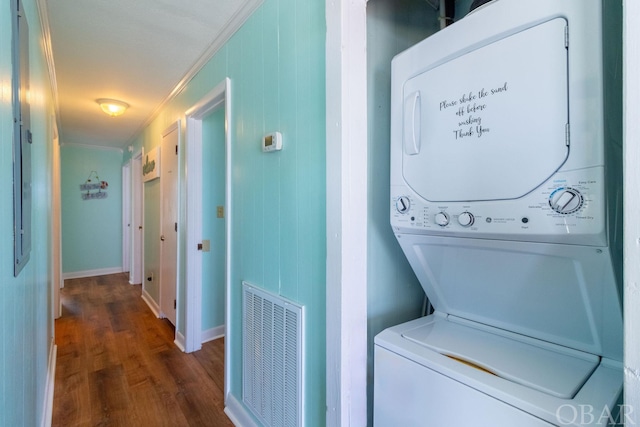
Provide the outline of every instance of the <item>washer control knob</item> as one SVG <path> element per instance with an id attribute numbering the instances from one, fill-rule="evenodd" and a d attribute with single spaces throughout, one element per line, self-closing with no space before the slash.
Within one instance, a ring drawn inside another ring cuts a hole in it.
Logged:
<path id="1" fill-rule="evenodd" d="M 584 200 L 582 194 L 576 189 L 568 187 L 562 187 L 557 189 L 550 195 L 549 202 L 550 207 L 556 212 L 562 214 L 570 214 L 576 212 L 582 207 Z"/>
<path id="2" fill-rule="evenodd" d="M 408 197 L 406 196 L 400 196 L 396 201 L 396 208 L 399 213 L 404 214 L 408 212 L 410 208 L 410 201 Z"/>
<path id="3" fill-rule="evenodd" d="M 458 222 L 461 226 L 466 227 L 473 225 L 475 217 L 469 212 L 462 212 L 458 217 Z"/>
<path id="4" fill-rule="evenodd" d="M 435 223 L 438 225 L 443 227 L 448 225 L 449 223 L 449 215 L 444 212 L 440 212 L 435 215 Z"/>

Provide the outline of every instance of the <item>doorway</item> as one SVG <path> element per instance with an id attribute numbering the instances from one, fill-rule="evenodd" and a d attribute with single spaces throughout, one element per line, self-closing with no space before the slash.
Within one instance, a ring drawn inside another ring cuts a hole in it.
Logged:
<path id="1" fill-rule="evenodd" d="M 232 208 L 231 185 L 231 143 L 229 130 L 232 126 L 231 107 L 230 80 L 227 78 L 217 86 L 186 112 L 186 169 L 188 173 L 186 182 L 187 220 L 185 287 L 185 312 L 186 324 L 184 340 L 185 351 L 190 352 L 200 350 L 203 340 L 203 319 L 202 315 L 203 287 L 203 246 L 204 232 L 210 227 L 203 227 L 203 217 L 206 211 L 215 210 L 215 218 L 206 220 L 217 224 L 210 224 L 219 231 L 208 236 L 214 244 L 210 250 L 218 252 L 212 256 L 220 261 L 218 273 L 206 272 L 210 277 L 214 274 L 223 279 L 223 289 L 220 295 L 224 300 L 224 324 L 221 328 L 225 337 L 225 399 L 229 392 L 230 374 L 233 365 L 229 352 L 233 338 L 230 334 L 230 284 Z M 206 164 L 207 168 L 216 168 L 221 174 L 207 185 L 203 184 L 203 145 L 210 143 L 221 144 L 211 150 L 204 150 L 217 158 L 214 165 Z M 215 182 L 214 186 L 218 195 L 203 203 L 203 193 L 211 182 Z M 214 136 L 211 141 L 205 141 L 203 136 L 207 136 L 210 130 Z M 218 218 L 219 206 L 222 207 L 222 218 Z M 223 204 L 219 205 L 217 200 L 223 200 Z"/>
<path id="2" fill-rule="evenodd" d="M 176 326 L 177 290 L 178 227 L 178 161 L 180 122 L 178 121 L 163 132 L 161 145 L 160 164 L 161 208 L 160 217 L 161 239 L 160 250 L 160 311 L 172 324 Z"/>
<path id="3" fill-rule="evenodd" d="M 213 340 L 224 335 L 225 312 L 225 234 L 225 110 L 222 106 L 212 111 L 202 118 L 202 195 L 203 213 L 202 232 L 203 244 L 202 257 L 203 261 L 202 276 L 202 342 Z"/>

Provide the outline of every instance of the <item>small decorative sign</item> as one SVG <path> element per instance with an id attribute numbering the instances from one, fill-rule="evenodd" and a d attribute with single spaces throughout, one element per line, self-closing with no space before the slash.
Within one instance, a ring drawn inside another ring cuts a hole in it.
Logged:
<path id="1" fill-rule="evenodd" d="M 145 156 L 145 160 L 142 167 L 143 177 L 143 181 L 146 182 L 160 177 L 160 152 L 158 146 L 148 152 Z"/>
<path id="2" fill-rule="evenodd" d="M 106 190 L 108 187 L 108 181 L 101 181 L 96 171 L 91 171 L 85 183 L 79 185 L 82 192 L 81 196 L 83 200 L 96 199 L 102 199 L 107 198 L 107 194 Z"/>

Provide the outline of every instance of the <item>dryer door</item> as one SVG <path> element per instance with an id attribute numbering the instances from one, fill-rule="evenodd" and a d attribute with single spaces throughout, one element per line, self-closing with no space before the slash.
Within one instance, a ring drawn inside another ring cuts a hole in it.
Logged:
<path id="1" fill-rule="evenodd" d="M 568 57 L 565 33 L 567 22 L 560 17 L 482 46 L 434 67 L 406 81 L 403 90 L 403 176 L 408 185 L 427 201 L 469 201 L 515 199 L 527 194 L 544 182 L 563 165 L 569 154 L 568 123 Z"/>

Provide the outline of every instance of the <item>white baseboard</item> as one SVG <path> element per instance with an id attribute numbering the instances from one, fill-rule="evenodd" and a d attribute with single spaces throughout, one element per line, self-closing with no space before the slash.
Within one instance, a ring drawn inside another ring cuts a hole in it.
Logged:
<path id="1" fill-rule="evenodd" d="M 55 376 L 57 353 L 57 348 L 52 338 L 50 346 L 47 375 L 45 389 L 41 426 L 44 427 L 51 427 L 52 423 L 53 403 Z"/>
<path id="2" fill-rule="evenodd" d="M 106 275 L 120 273 L 124 272 L 121 266 L 119 267 L 105 268 L 101 269 L 89 270 L 63 273 L 63 280 L 70 279 L 90 277 Z"/>
<path id="3" fill-rule="evenodd" d="M 144 300 L 156 317 L 160 318 L 162 317 L 160 313 L 161 313 L 159 305 L 155 302 L 153 298 L 149 295 L 147 291 L 143 288 L 141 294 L 142 299 Z"/>
<path id="4" fill-rule="evenodd" d="M 203 343 L 217 339 L 223 337 L 225 334 L 225 325 L 221 325 L 213 328 L 211 328 L 202 332 L 202 339 L 201 337 L 202 343 Z"/>
<path id="5" fill-rule="evenodd" d="M 186 352 L 186 343 L 184 335 L 179 331 L 176 331 L 176 335 L 175 338 L 174 343 L 181 351 Z"/>
<path id="6" fill-rule="evenodd" d="M 254 421 L 252 417 L 242 404 L 231 394 L 228 394 L 225 403 L 225 407 L 224 411 L 225 413 L 236 427 L 258 427 L 258 424 Z"/>

